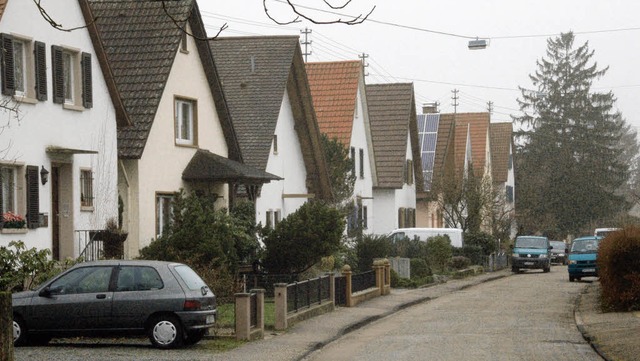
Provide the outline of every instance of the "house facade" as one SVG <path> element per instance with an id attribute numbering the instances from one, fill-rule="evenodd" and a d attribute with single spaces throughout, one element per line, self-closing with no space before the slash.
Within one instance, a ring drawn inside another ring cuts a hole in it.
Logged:
<path id="1" fill-rule="evenodd" d="M 374 211 L 373 188 L 377 183 L 376 164 L 373 149 L 363 67 L 361 61 L 341 61 L 339 62 L 329 62 L 307 63 L 306 68 L 320 131 L 332 139 L 336 140 L 347 148 L 353 163 L 352 171 L 356 177 L 353 196 L 351 200 L 354 206 L 352 215 L 347 219 L 347 234 L 361 227 L 362 233 L 378 233 L 377 222 L 374 218 Z"/>
<path id="2" fill-rule="evenodd" d="M 502 237 L 515 238 L 517 230 L 517 224 L 515 220 L 515 181 L 514 158 L 513 127 L 512 123 L 508 122 L 490 123 L 491 150 L 493 177 L 493 187 L 496 193 L 498 200 L 503 203 L 503 207 L 497 214 L 494 228 L 496 228 Z"/>
<path id="3" fill-rule="evenodd" d="M 283 218 L 294 212 L 309 199 L 331 199 L 331 188 L 321 143 L 320 133 L 313 106 L 298 36 L 261 36 L 251 37 L 217 38 L 209 42 L 220 76 L 234 127 L 237 131 L 238 140 L 245 164 L 278 176 L 280 179 L 264 185 L 255 200 L 256 220 L 264 226 L 273 227 Z"/>
<path id="4" fill-rule="evenodd" d="M 413 87 L 412 83 L 395 83 L 393 84 L 374 84 L 366 86 L 371 127 L 371 132 L 375 157 L 378 183 L 373 189 L 375 211 L 374 216 L 377 233 L 386 234 L 397 228 L 416 227 L 416 193 L 423 190 L 423 178 L 421 157 L 418 141 L 418 132 Z"/>
<path id="5" fill-rule="evenodd" d="M 97 48 L 101 49 L 101 67 L 113 80 L 114 86 L 112 90 L 115 99 L 123 104 L 125 111 L 119 116 L 129 119 L 131 126 L 118 130 L 118 192 L 122 206 L 123 229 L 129 233 L 125 246 L 125 257 L 136 257 L 140 250 L 162 234 L 170 222 L 173 200 L 179 190 L 194 191 L 211 198 L 217 208 L 227 208 L 233 203 L 236 186 L 244 181 L 251 182 L 247 189 L 255 189 L 275 177 L 242 165 L 242 157 L 231 121 L 198 7 L 195 1 L 183 0 L 168 2 L 127 1 L 111 2 L 80 0 L 85 3 L 84 15 Z"/>
<path id="6" fill-rule="evenodd" d="M 108 82 L 103 75 L 89 33 L 85 27 L 70 31 L 55 31 L 33 3 L 16 0 L 8 0 L 0 8 L 0 36 L 2 45 L 1 110 L 2 124 L 0 134 L 0 194 L 2 214 L 10 212 L 26 217 L 26 229 L 11 229 L 7 223 L 0 232 L 0 245 L 5 246 L 12 240 L 22 240 L 28 248 L 51 249 L 53 259 L 76 258 L 82 253 L 79 237 L 83 230 L 104 228 L 107 221 L 118 216 L 117 165 L 117 129 L 127 125 L 127 120 L 116 116 L 120 108 L 111 101 Z M 73 27 L 85 24 L 78 0 L 60 0 L 53 6 L 47 7 L 47 12 L 57 23 Z"/>

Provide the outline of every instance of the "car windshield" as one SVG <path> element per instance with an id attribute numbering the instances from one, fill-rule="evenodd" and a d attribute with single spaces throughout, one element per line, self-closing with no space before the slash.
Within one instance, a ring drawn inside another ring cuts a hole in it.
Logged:
<path id="1" fill-rule="evenodd" d="M 543 249 L 547 248 L 547 242 L 545 238 L 529 237 L 519 237 L 516 239 L 516 243 L 515 247 L 522 248 L 539 248 Z"/>
<path id="2" fill-rule="evenodd" d="M 571 248 L 571 252 L 574 253 L 591 253 L 598 250 L 599 241 L 595 239 L 590 239 L 588 240 L 574 240 L 574 241 Z"/>
<path id="3" fill-rule="evenodd" d="M 556 241 L 552 241 L 554 242 L 550 242 L 550 243 L 554 250 L 565 250 L 566 246 L 564 242 Z"/>

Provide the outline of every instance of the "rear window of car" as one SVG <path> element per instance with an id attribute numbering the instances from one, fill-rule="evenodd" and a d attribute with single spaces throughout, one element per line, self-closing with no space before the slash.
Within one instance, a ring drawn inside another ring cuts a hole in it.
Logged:
<path id="1" fill-rule="evenodd" d="M 189 267 L 185 265 L 179 265 L 174 268 L 180 277 L 184 282 L 190 290 L 196 290 L 200 289 L 204 286 L 206 287 L 205 282 L 200 278 L 198 274 Z"/>

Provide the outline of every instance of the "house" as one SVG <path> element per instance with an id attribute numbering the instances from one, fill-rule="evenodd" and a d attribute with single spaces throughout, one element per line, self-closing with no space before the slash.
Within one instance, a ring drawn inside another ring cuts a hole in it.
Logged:
<path id="1" fill-rule="evenodd" d="M 240 150 L 196 0 L 183 0 L 164 2 L 127 0 L 114 2 L 95 0 L 81 0 L 84 17 L 91 33 L 103 71 L 114 85 L 110 90 L 115 103 L 122 104 L 125 111 L 117 114 L 119 118 L 127 119 L 132 125 L 118 130 L 118 192 L 122 206 L 123 228 L 129 233 L 124 252 L 126 257 L 136 257 L 142 248 L 164 233 L 170 221 L 173 200 L 179 190 L 194 191 L 212 198 L 216 208 L 227 208 L 234 203 L 236 189 L 241 186 L 247 189 L 250 197 L 258 193 L 261 185 L 279 177 L 244 165 Z"/>
<path id="2" fill-rule="evenodd" d="M 100 71 L 99 59 L 87 29 L 81 27 L 71 31 L 56 31 L 34 3 L 17 0 L 4 0 L 0 6 L 1 75 L 0 118 L 0 206 L 2 213 L 11 212 L 26 217 L 26 228 L 12 229 L 6 221 L 0 233 L 0 245 L 5 246 L 12 240 L 21 240 L 30 248 L 51 250 L 53 259 L 76 258 L 82 250 L 78 235 L 84 230 L 104 228 L 107 220 L 117 217 L 118 205 L 116 174 L 118 165 L 116 141 L 117 130 L 128 125 L 128 119 L 116 116 L 123 110 L 122 105 L 113 103 L 109 93 L 110 82 Z M 85 23 L 77 0 L 59 0 L 42 6 L 55 22 L 72 28 Z"/>
<path id="3" fill-rule="evenodd" d="M 354 206 L 352 215 L 348 218 L 347 227 L 347 235 L 359 229 L 366 233 L 376 233 L 377 222 L 374 218 L 373 186 L 377 184 L 376 164 L 373 150 L 364 77 L 363 64 L 359 61 L 339 61 L 337 62 L 327 62 L 307 63 L 306 68 L 314 106 L 320 131 L 330 139 L 334 139 L 347 148 L 353 163 L 353 172 L 356 176 L 353 196 L 351 200 Z"/>
<path id="4" fill-rule="evenodd" d="M 418 136 L 417 119 L 413 87 L 412 83 L 395 83 L 391 84 L 375 84 L 366 86 L 369 114 L 377 174 L 377 183 L 373 189 L 375 213 L 376 233 L 387 233 L 397 228 L 416 227 L 416 194 L 423 189 L 423 179 L 422 166 Z"/>
<path id="5" fill-rule="evenodd" d="M 514 155 L 513 130 L 512 123 L 508 122 L 501 122 L 499 123 L 491 123 L 490 127 L 493 189 L 496 191 L 496 196 L 503 201 L 503 207 L 501 212 L 497 212 L 499 217 L 494 228 L 500 228 L 498 224 L 504 224 L 504 228 L 503 233 L 510 238 L 516 237 L 517 227 L 515 220 L 515 192 Z"/>
<path id="6" fill-rule="evenodd" d="M 294 212 L 310 198 L 331 199 L 331 187 L 321 142 L 321 136 L 312 102 L 298 36 L 257 36 L 253 37 L 219 37 L 209 42 L 219 74 L 244 161 L 248 165 L 275 175 L 281 178 L 263 186 L 260 194 L 256 199 L 256 220 L 266 226 L 274 226 L 283 218 Z"/>

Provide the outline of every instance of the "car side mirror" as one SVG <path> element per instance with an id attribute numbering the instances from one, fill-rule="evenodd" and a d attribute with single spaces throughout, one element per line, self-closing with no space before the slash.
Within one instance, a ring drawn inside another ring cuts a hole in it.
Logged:
<path id="1" fill-rule="evenodd" d="M 567 248 L 565 248 L 565 253 L 569 253 L 569 249 Z"/>
<path id="2" fill-rule="evenodd" d="M 553 248 L 553 246 L 548 246 L 548 250 L 552 250 Z"/>
<path id="3" fill-rule="evenodd" d="M 40 291 L 38 295 L 41 297 L 47 297 L 47 298 L 51 296 L 51 291 L 49 286 L 47 286 Z"/>

